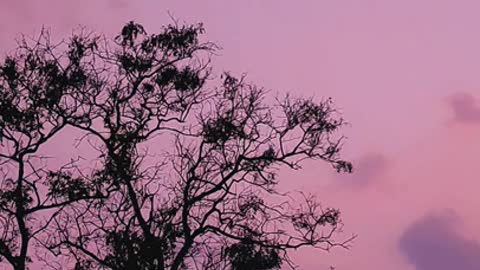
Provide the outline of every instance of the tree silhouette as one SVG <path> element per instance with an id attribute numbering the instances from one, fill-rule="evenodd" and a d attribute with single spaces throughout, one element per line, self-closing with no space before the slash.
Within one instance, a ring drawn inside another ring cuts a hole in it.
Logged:
<path id="1" fill-rule="evenodd" d="M 52 43 L 48 31 L 44 31 L 35 39 L 21 39 L 17 50 L 0 65 L 0 245 L 0 263 L 22 270 L 34 261 L 53 269 L 173 269 L 277 269 L 284 263 L 294 266 L 287 252 L 302 247 L 328 249 L 334 246 L 345 246 L 352 238 L 337 242 L 333 235 L 341 226 L 340 213 L 337 209 L 322 208 L 314 196 L 278 192 L 278 169 L 299 169 L 303 160 L 319 160 L 331 164 L 338 171 L 352 172 L 352 164 L 337 157 L 344 137 L 334 135 L 344 123 L 328 99 L 320 102 L 288 96 L 267 103 L 265 90 L 226 73 L 216 79 L 211 75 L 210 58 L 217 48 L 213 43 L 202 41 L 203 25 L 167 25 L 157 34 L 148 34 L 141 25 L 131 22 L 124 26 L 120 34 L 113 40 L 84 30 L 59 43 Z M 47 165 L 40 148 L 60 137 L 63 130 L 76 130 L 82 133 L 80 144 L 90 144 L 97 164 L 92 169 L 75 159 L 57 169 Z"/>

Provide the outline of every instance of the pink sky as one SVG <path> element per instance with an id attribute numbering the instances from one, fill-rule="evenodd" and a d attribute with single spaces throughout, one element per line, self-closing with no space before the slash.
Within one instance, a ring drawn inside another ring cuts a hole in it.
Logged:
<path id="1" fill-rule="evenodd" d="M 344 211 L 345 237 L 353 233 L 360 235 L 350 251 L 334 250 L 329 254 L 318 251 L 305 250 L 295 255 L 301 270 L 327 269 L 330 264 L 342 269 L 436 270 L 480 270 L 480 235 L 478 166 L 480 149 L 480 18 L 480 0 L 334 0 L 290 1 L 266 0 L 220 1 L 88 0 L 76 1 L 58 0 L 26 1 L 0 1 L 0 50 L 2 54 L 14 47 L 13 39 L 20 33 L 31 34 L 39 30 L 42 24 L 50 28 L 59 37 L 68 35 L 74 27 L 80 25 L 112 35 L 127 21 L 135 20 L 151 30 L 171 21 L 168 12 L 178 19 L 191 23 L 203 22 L 207 30 L 206 37 L 223 47 L 214 63 L 216 71 L 230 70 L 236 73 L 248 73 L 248 78 L 257 84 L 281 93 L 292 92 L 298 95 L 321 97 L 331 96 L 351 125 L 344 130 L 349 139 L 345 149 L 345 155 L 357 164 L 355 175 L 337 176 L 326 167 L 308 166 L 294 176 L 304 180 L 300 185 L 318 194 L 326 205 L 339 207 Z M 292 174 L 283 174 L 283 181 L 288 182 Z"/>

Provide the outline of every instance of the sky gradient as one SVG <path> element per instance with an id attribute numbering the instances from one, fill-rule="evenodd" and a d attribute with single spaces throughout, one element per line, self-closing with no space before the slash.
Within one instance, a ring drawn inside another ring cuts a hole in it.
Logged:
<path id="1" fill-rule="evenodd" d="M 188 23 L 203 22 L 207 31 L 205 37 L 223 47 L 213 64 L 216 71 L 228 70 L 237 74 L 246 73 L 251 82 L 280 93 L 291 92 L 298 96 L 331 97 L 350 124 L 343 130 L 348 138 L 343 155 L 354 162 L 355 174 L 346 176 L 335 175 L 329 167 L 306 164 L 301 172 L 282 174 L 282 181 L 291 188 L 305 188 L 317 194 L 325 205 L 339 207 L 343 213 L 345 238 L 353 233 L 358 235 L 350 251 L 335 249 L 328 253 L 308 249 L 294 255 L 300 268 L 309 270 L 326 269 L 333 264 L 337 269 L 442 270 L 452 269 L 467 270 L 480 269 L 480 198 L 477 194 L 480 187 L 477 170 L 480 150 L 480 24 L 480 0 L 394 0 L 236 1 L 203 1 L 49 0 L 35 1 L 0 1 L 0 52 L 2 56 L 14 47 L 14 40 L 21 32 L 28 35 L 38 32 L 43 24 L 57 37 L 67 37 L 74 27 L 83 26 L 112 36 L 128 21 L 135 20 L 152 31 L 171 21 L 170 15 Z M 290 181 L 294 177 L 303 181 Z"/>

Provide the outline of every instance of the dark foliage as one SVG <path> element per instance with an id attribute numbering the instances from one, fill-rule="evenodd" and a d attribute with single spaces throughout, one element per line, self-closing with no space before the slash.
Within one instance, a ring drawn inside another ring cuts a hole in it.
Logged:
<path id="1" fill-rule="evenodd" d="M 299 169 L 303 160 L 322 160 L 340 171 L 352 172 L 352 165 L 338 157 L 343 138 L 334 134 L 344 123 L 333 107 L 330 99 L 319 102 L 287 96 L 272 105 L 265 101 L 266 91 L 229 74 L 223 74 L 216 88 L 210 75 L 209 58 L 216 48 L 214 44 L 202 41 L 203 26 L 199 25 L 186 26 L 168 25 L 159 33 L 150 34 L 139 24 L 130 21 L 114 40 L 83 31 L 62 42 L 53 43 L 45 30 L 35 39 L 23 39 L 14 54 L 5 58 L 0 69 L 0 266 L 9 265 L 17 270 L 25 270 L 31 262 L 55 269 L 137 269 L 141 270 L 186 269 L 276 269 L 285 263 L 293 267 L 287 251 L 303 247 L 329 249 L 334 246 L 345 246 L 352 239 L 336 242 L 333 235 L 341 226 L 339 210 L 323 209 L 314 197 L 278 191 L 277 171 L 282 168 Z M 64 131 L 75 130 L 84 134 L 78 144 L 90 143 L 98 155 L 93 169 L 75 160 L 58 168 L 49 165 L 42 152 L 46 145 L 61 138 Z"/>

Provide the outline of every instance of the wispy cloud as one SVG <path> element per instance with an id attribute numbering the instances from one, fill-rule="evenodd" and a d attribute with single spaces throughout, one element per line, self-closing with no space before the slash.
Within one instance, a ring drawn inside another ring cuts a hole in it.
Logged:
<path id="1" fill-rule="evenodd" d="M 361 188 L 365 188 L 369 186 L 382 179 L 390 165 L 390 160 L 384 155 L 380 153 L 376 153 L 372 152 L 353 160 L 354 166 L 354 174 L 338 174 L 335 181 L 337 185 L 346 186 L 357 189 Z"/>
<path id="2" fill-rule="evenodd" d="M 476 99 L 473 95 L 464 92 L 460 92 L 450 96 L 447 100 L 448 104 L 451 109 L 453 113 L 453 121 L 461 123 L 471 123 L 480 124 L 480 101 Z"/>

